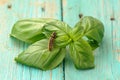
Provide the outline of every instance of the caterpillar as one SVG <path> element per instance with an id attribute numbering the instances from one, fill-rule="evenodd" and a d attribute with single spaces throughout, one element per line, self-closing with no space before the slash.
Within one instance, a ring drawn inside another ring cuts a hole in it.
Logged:
<path id="1" fill-rule="evenodd" d="M 50 39 L 49 37 L 48 49 L 50 52 L 52 50 L 54 42 L 54 40 L 56 37 L 56 32 L 53 32 L 51 35 Z"/>

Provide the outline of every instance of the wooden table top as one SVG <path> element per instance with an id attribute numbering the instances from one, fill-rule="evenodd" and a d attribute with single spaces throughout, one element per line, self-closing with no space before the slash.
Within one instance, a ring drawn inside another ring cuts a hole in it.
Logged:
<path id="1" fill-rule="evenodd" d="M 0 80 L 120 80 L 120 0 L 0 0 Z M 28 18 L 53 18 L 61 20 L 71 25 L 72 26 L 76 25 L 75 24 L 79 19 L 79 14 L 81 14 L 84 16 L 91 16 L 95 17 L 99 19 L 103 22 L 105 29 L 105 35 L 100 47 L 95 50 L 95 65 L 96 65 L 94 69 L 86 70 L 77 70 L 74 66 L 72 62 L 69 58 L 69 56 L 67 56 L 61 65 L 60 65 L 56 68 L 52 70 L 46 71 L 44 71 L 26 66 L 20 64 L 16 64 L 16 63 L 13 58 L 28 47 L 28 45 L 16 39 L 10 37 L 9 35 L 12 27 L 14 23 L 18 20 Z"/>

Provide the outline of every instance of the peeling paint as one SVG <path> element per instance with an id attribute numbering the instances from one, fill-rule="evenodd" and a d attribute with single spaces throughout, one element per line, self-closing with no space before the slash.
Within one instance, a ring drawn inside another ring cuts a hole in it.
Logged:
<path id="1" fill-rule="evenodd" d="M 55 1 L 51 2 L 45 2 L 45 11 L 46 9 L 45 13 L 46 17 L 50 17 L 51 18 L 55 17 L 55 13 L 57 12 L 57 6 L 55 2 Z"/>
<path id="2" fill-rule="evenodd" d="M 113 51 L 119 53 L 120 51 L 120 49 L 117 49 Z"/>
<path id="3" fill-rule="evenodd" d="M 120 38 L 114 38 L 113 41 L 120 41 Z"/>
<path id="4" fill-rule="evenodd" d="M 45 4 L 44 2 L 40 2 L 36 1 L 38 2 L 30 3 L 30 5 L 38 7 L 40 7 L 44 8 L 45 7 L 44 3 Z"/>
<path id="5" fill-rule="evenodd" d="M 67 0 L 62 0 L 63 7 L 66 7 L 67 5 Z M 67 12 L 66 11 L 65 9 L 63 12 L 63 16 L 65 16 Z M 72 7 L 70 7 L 69 10 L 72 10 Z"/>
<path id="6" fill-rule="evenodd" d="M 113 31 L 113 35 L 116 35 L 118 31 L 118 29 L 114 29 Z"/>
<path id="7" fill-rule="evenodd" d="M 32 3 L 30 3 L 31 6 L 35 6 L 37 9 L 39 6 L 44 14 L 43 17 L 47 17 L 52 18 L 56 16 L 56 12 L 59 12 L 58 8 L 57 10 L 58 6 L 55 2 L 57 1 L 53 0 L 50 0 L 52 1 L 48 1 L 40 2 L 39 1 Z M 37 11 L 36 12 L 37 14 Z"/>
<path id="8" fill-rule="evenodd" d="M 30 3 L 31 6 L 35 7 L 35 8 L 34 12 L 36 16 L 37 18 L 39 14 L 38 11 L 40 7 L 42 12 L 42 13 L 40 14 L 44 14 L 45 10 L 45 2 L 41 2 L 37 1 L 33 3 Z M 45 15 L 41 15 L 43 16 Z"/>
<path id="9" fill-rule="evenodd" d="M 52 71 L 50 71 L 50 80 L 52 80 Z"/>
<path id="10" fill-rule="evenodd" d="M 117 59 L 120 63 L 120 54 L 117 58 Z"/>
<path id="11" fill-rule="evenodd" d="M 66 14 L 66 13 L 64 10 L 63 14 L 63 18 Z"/>
<path id="12" fill-rule="evenodd" d="M 4 4 L 8 3 L 8 0 L 0 0 L 0 5 L 4 5 Z"/>
<path id="13" fill-rule="evenodd" d="M 63 1 L 63 5 L 64 7 L 67 6 L 67 0 L 63 0 L 62 3 Z"/>

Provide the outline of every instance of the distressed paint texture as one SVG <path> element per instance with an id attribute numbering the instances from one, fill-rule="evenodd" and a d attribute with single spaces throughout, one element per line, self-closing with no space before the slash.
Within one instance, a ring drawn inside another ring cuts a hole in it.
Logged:
<path id="1" fill-rule="evenodd" d="M 0 0 L 0 80 L 51 80 L 120 80 L 120 30 L 120 1 L 118 0 Z M 29 46 L 23 42 L 20 41 L 10 37 L 9 35 L 12 27 L 15 22 L 20 19 L 29 18 L 37 18 L 46 17 L 53 18 L 61 20 L 61 19 L 65 22 L 69 24 L 70 24 L 73 28 L 75 24 L 79 19 L 79 14 L 81 14 L 84 16 L 92 16 L 97 18 L 101 20 L 103 23 L 105 27 L 105 35 L 100 47 L 96 50 L 95 51 L 95 63 L 96 67 L 94 69 L 86 70 L 76 70 L 68 54 L 64 62 L 64 67 L 62 63 L 59 67 L 55 69 L 47 71 L 41 71 L 41 70 L 18 64 L 14 61 L 14 57 L 24 50 Z M 111 18 L 115 18 L 112 21 Z"/>
<path id="2" fill-rule="evenodd" d="M 63 16 L 63 20 L 72 26 L 76 25 L 75 24 L 79 19 L 78 15 L 81 14 L 84 16 L 92 16 L 97 18 L 101 20 L 103 23 L 105 27 L 105 35 L 100 47 L 96 50 L 95 51 L 95 65 L 96 65 L 94 69 L 88 70 L 79 70 L 75 69 L 73 64 L 69 57 L 69 54 L 65 60 L 65 80 L 120 80 L 120 30 L 120 10 L 120 1 L 118 0 L 63 0 L 63 13 L 65 13 Z M 111 17 L 115 19 L 111 21 Z"/>
<path id="3" fill-rule="evenodd" d="M 61 4 L 60 0 L 8 0 L 0 0 L 0 80 L 35 80 L 63 80 L 63 72 L 62 63 L 60 66 L 53 70 L 46 71 L 42 71 L 38 69 L 33 68 L 19 64 L 18 64 L 14 61 L 14 57 L 16 56 L 22 51 L 26 49 L 28 45 L 20 41 L 13 38 L 10 38 L 9 34 L 10 34 L 11 29 L 13 25 L 17 20 L 27 18 L 35 18 L 46 17 L 55 18 L 60 20 L 61 18 Z M 8 8 L 8 5 L 11 5 L 11 9 Z M 44 7 L 44 11 L 43 9 Z"/>

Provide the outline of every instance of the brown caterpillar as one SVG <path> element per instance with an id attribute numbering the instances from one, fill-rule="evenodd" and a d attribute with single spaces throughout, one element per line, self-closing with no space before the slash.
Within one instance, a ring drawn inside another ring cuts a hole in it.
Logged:
<path id="1" fill-rule="evenodd" d="M 54 31 L 51 35 L 50 39 L 49 37 L 48 49 L 50 52 L 52 50 L 54 42 L 54 40 L 56 37 L 56 33 Z"/>

